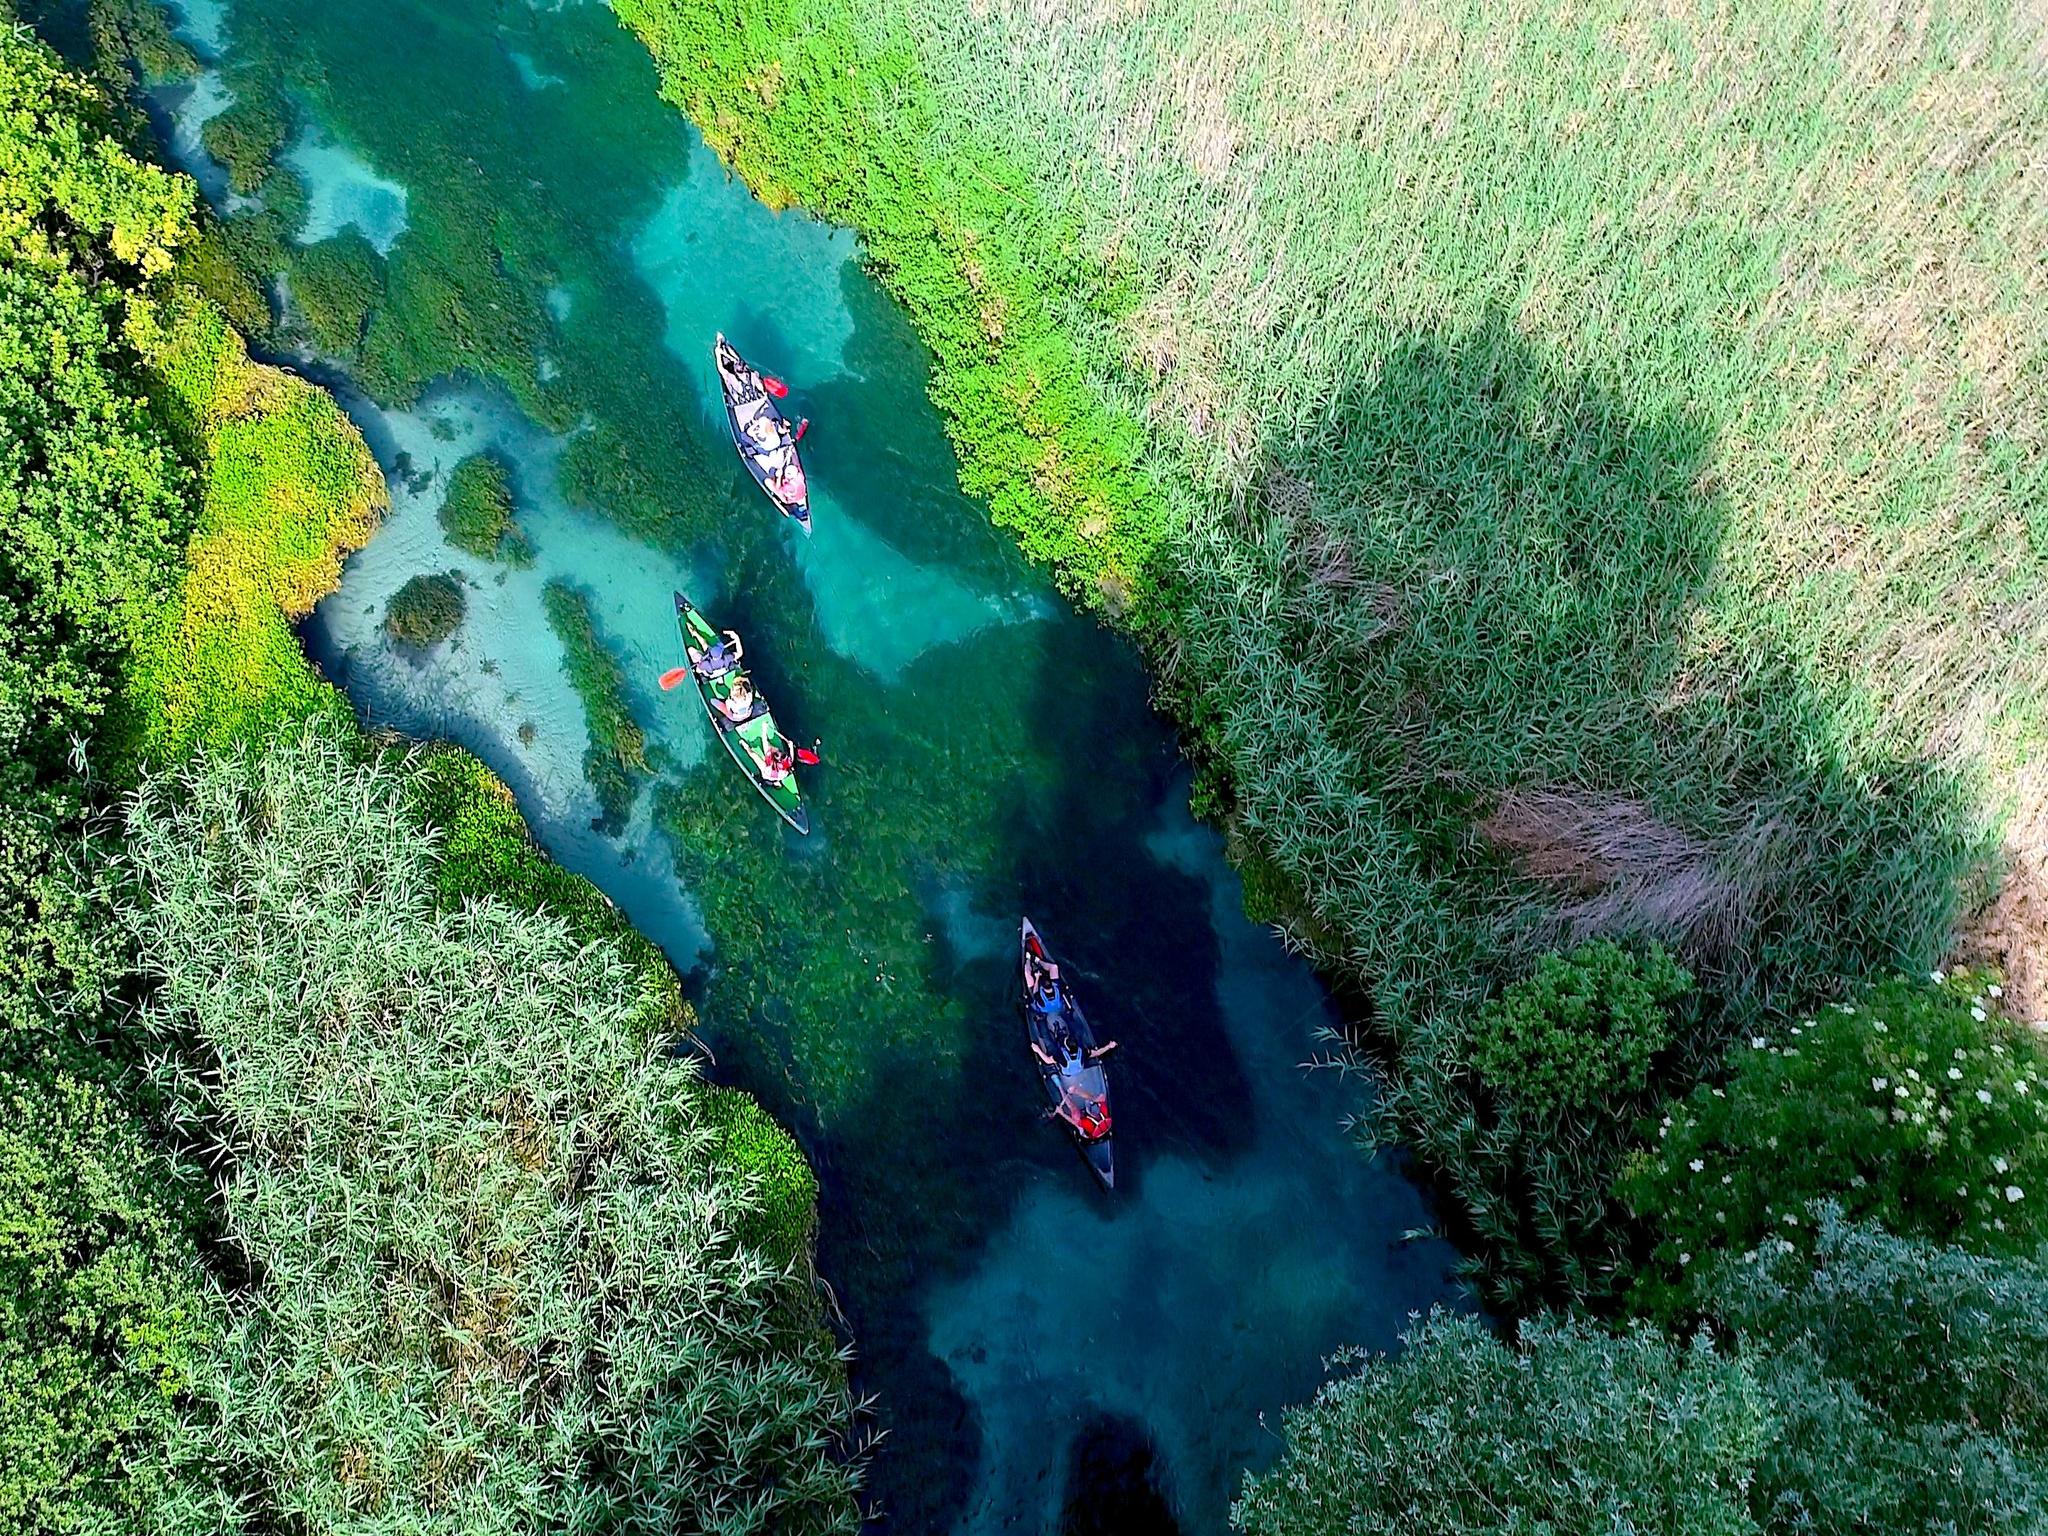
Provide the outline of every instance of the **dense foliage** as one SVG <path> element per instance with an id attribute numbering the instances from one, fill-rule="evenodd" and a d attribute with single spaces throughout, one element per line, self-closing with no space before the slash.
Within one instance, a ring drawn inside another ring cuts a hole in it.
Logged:
<path id="1" fill-rule="evenodd" d="M 134 1117 L 109 1086 L 104 1070 L 82 1055 L 61 1065 L 31 1057 L 0 1073 L 0 1527 L 22 1531 L 151 1531 L 164 1504 L 204 1499 L 204 1488 L 188 1486 L 173 1456 L 194 1375 L 217 1346 L 221 1298 L 196 1255 L 197 1179 L 149 1147 Z"/>
<path id="2" fill-rule="evenodd" d="M 1773 1423 L 1757 1468 L 1752 1505 L 1768 1529 L 1845 1535 L 1874 1530 L 1939 1533 L 2026 1530 L 2048 1518 L 2048 1415 L 2038 1386 L 2048 1368 L 2048 1249 L 2022 1259 L 1994 1259 L 1845 1222 L 1831 1204 L 1807 1212 L 1816 1236 L 1811 1248 L 1775 1237 L 1739 1261 L 1724 1259 L 1701 1292 L 1711 1313 L 1740 1336 L 1770 1397 Z"/>
<path id="3" fill-rule="evenodd" d="M 1286 1415 L 1287 1451 L 1272 1471 L 1248 1477 L 1232 1518 L 1239 1529 L 1261 1536 L 1371 1533 L 1375 1536 L 1532 1536 L 1539 1532 L 1686 1532 L 1690 1536 L 1747 1536 L 1757 1530 L 1747 1508 L 1747 1483 L 1768 1423 L 1761 1391 L 1742 1364 L 1719 1355 L 1703 1337 L 1681 1348 L 1646 1327 L 1618 1336 L 1581 1324 L 1530 1322 L 1514 1346 L 1502 1344 L 1476 1319 L 1437 1314 L 1406 1336 L 1401 1352 L 1327 1385 L 1313 1403 Z"/>
<path id="4" fill-rule="evenodd" d="M 1646 1304 L 1716 1251 L 1745 1251 L 1767 1237 L 1801 1236 L 1813 1200 L 1832 1199 L 1853 1219 L 1869 1219 L 1895 1234 L 1992 1253 L 2028 1253 L 2048 1236 L 2048 1068 L 2036 1035 L 1997 1014 L 1996 989 L 1977 976 L 1960 972 L 1939 982 L 1895 980 L 1735 1049 L 1726 1081 L 1702 1085 L 1663 1113 L 1652 1148 L 1636 1156 L 1621 1185 L 1627 1203 L 1655 1229 L 1660 1241 L 1643 1283 Z"/>
<path id="5" fill-rule="evenodd" d="M 1682 1349 L 1640 1324 L 1617 1336 L 1586 1323 L 1529 1322 L 1509 1349 L 1471 1320 L 1432 1319 L 1393 1360 L 1371 1360 L 1286 1417 L 1287 1451 L 1272 1471 L 1248 1478 L 1234 1517 L 1240 1529 L 1276 1536 L 1358 1531 L 1442 1536 L 1559 1531 L 1722 1531 L 1846 1536 L 1876 1530 L 1950 1535 L 2031 1530 L 2048 1514 L 2048 1419 L 2038 1385 L 2048 1367 L 2048 1249 L 2025 1258 L 1991 1258 L 1845 1221 L 1836 1206 L 1809 1209 L 1810 1244 L 1769 1237 L 1756 1249 L 1707 1264 L 1696 1295 L 1724 1343 L 1716 1353 L 1701 1334 Z"/>
<path id="6" fill-rule="evenodd" d="M 704 1155 L 722 1136 L 691 1064 L 661 1048 L 661 1012 L 633 994 L 620 950 L 577 939 L 561 921 L 485 900 L 437 911 L 433 860 L 395 777 L 320 731 L 257 756 L 220 757 L 148 785 L 129 811 L 126 861 L 137 893 L 122 919 L 159 993 L 148 1027 L 186 1052 L 165 1083 L 179 1119 L 237 1170 L 222 1192 L 226 1232 L 252 1263 L 252 1290 L 200 1387 L 219 1419 L 215 1455 L 261 1475 L 281 1516 L 318 1531 L 383 1525 L 436 1530 L 852 1530 L 850 1474 L 833 1455 L 832 1429 L 847 1409 L 830 1341 L 775 1322 L 791 1271 L 747 1246 L 738 1228 L 760 1206 L 754 1184 Z"/>

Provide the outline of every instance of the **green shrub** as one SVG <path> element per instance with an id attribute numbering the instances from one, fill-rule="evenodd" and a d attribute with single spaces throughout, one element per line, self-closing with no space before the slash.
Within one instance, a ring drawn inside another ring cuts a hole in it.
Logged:
<path id="1" fill-rule="evenodd" d="M 312 245 L 295 249 L 289 260 L 290 289 L 293 302 L 315 343 L 326 352 L 346 359 L 355 357 L 371 313 L 383 297 L 383 261 L 373 246 L 358 232 L 351 229 Z"/>
<path id="2" fill-rule="evenodd" d="M 1759 1530 L 1747 1507 L 1748 1480 L 1768 1427 L 1760 1391 L 1741 1363 L 1717 1355 L 1704 1337 L 1677 1348 L 1646 1327 L 1616 1337 L 1586 1323 L 1525 1322 L 1516 1346 L 1503 1345 L 1478 1320 L 1438 1312 L 1410 1333 L 1393 1358 L 1373 1358 L 1283 1417 L 1286 1451 L 1271 1472 L 1247 1476 L 1231 1517 L 1237 1529 L 1259 1536 L 1482 1536 L 1530 1536 L 1544 1532 L 1685 1532 L 1689 1536 L 1749 1536 Z"/>
<path id="3" fill-rule="evenodd" d="M 707 1122 L 716 1129 L 715 1150 L 719 1160 L 755 1181 L 758 1205 L 741 1224 L 741 1237 L 782 1265 L 808 1260 L 815 1225 L 818 1190 L 816 1179 L 794 1138 L 750 1096 L 737 1090 L 720 1088 L 707 1093 L 704 1109 Z"/>
<path id="4" fill-rule="evenodd" d="M 207 1502 L 203 1482 L 189 1487 L 172 1457 L 181 1416 L 193 1414 L 194 1375 L 219 1346 L 225 1302 L 199 1265 L 194 1242 L 198 1180 L 149 1150 L 131 1116 L 102 1083 L 45 1060 L 27 1074 L 0 1070 L 0 1523 L 10 1531 L 140 1533 L 167 1529 L 166 1505 Z"/>
<path id="5" fill-rule="evenodd" d="M 501 459 L 481 452 L 462 459 L 452 471 L 438 516 L 440 524 L 451 545 L 483 558 L 524 566 L 532 564 L 532 551 L 512 519 L 513 505 L 509 474 Z"/>
<path id="6" fill-rule="evenodd" d="M 388 600 L 384 625 L 388 634 L 402 645 L 424 650 L 445 640 L 460 626 L 466 611 L 466 597 L 457 577 L 443 572 L 410 577 Z"/>
<path id="7" fill-rule="evenodd" d="M 125 861 L 137 900 L 122 916 L 155 993 L 146 1027 L 185 1053 L 165 1083 L 183 1130 L 236 1167 L 221 1196 L 226 1238 L 250 1266 L 244 1317 L 197 1380 L 217 1419 L 212 1460 L 264 1491 L 254 1528 L 340 1530 L 853 1532 L 853 1469 L 833 1453 L 850 1411 L 839 1361 L 814 1324 L 781 1323 L 808 1282 L 741 1236 L 762 1207 L 760 1180 L 719 1157 L 718 1113 L 691 1064 L 668 1051 L 618 949 L 489 898 L 439 910 L 434 854 L 389 763 L 360 760 L 348 735 L 316 729 L 263 755 L 213 759 L 145 785 L 129 812 Z"/>
<path id="8" fill-rule="evenodd" d="M 1845 1536 L 1875 1531 L 1988 1533 L 2034 1529 L 2048 1516 L 2048 1404 L 2039 1387 L 2048 1376 L 2048 1248 L 2024 1258 L 1991 1258 L 1846 1222 L 1832 1201 L 1806 1212 L 1815 1236 L 1810 1247 L 1771 1237 L 1741 1259 L 1724 1254 L 1704 1278 L 1703 1303 L 1718 1325 L 1738 1336 L 1770 1401 L 1773 1423 L 1751 1492 L 1751 1507 L 1776 1530 Z"/>
<path id="9" fill-rule="evenodd" d="M 1809 1237 L 1808 1204 L 1831 1199 L 1852 1219 L 1874 1221 L 1893 1233 L 1990 1253 L 2028 1252 L 2048 1234 L 2048 1064 L 2031 1032 L 1997 1015 L 1998 1000 L 1982 976 L 1962 971 L 1939 982 L 1893 980 L 1772 1034 L 1753 1036 L 1733 1052 L 1727 1082 L 1704 1084 L 1666 1108 L 1653 1146 L 1634 1157 L 1618 1192 L 1657 1235 L 1654 1266 L 1643 1278 L 1637 1302 L 1659 1308 L 1682 1298 L 1688 1270 L 1718 1251 L 1745 1251 L 1768 1237 Z"/>
<path id="10" fill-rule="evenodd" d="M 1513 983 L 1480 1011 L 1473 1030 L 1473 1069 L 1497 1105 L 1527 1125 L 1538 1125 L 1557 1119 L 1612 1118 L 1613 1105 L 1630 1106 L 1647 1084 L 1653 1059 L 1670 1044 L 1673 1035 L 1666 1007 L 1691 989 L 1693 979 L 1656 944 L 1639 956 L 1601 940 L 1564 955 L 1545 955 L 1532 976 Z"/>

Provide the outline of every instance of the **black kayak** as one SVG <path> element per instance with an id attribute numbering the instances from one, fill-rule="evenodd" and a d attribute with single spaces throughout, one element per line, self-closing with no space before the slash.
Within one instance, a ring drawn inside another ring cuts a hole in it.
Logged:
<path id="1" fill-rule="evenodd" d="M 1091 1168 L 1107 1189 L 1115 1187 L 1109 1088 L 1105 1067 L 1091 1056 L 1098 1043 L 1063 974 L 1055 987 L 1060 1005 L 1049 1010 L 1022 982 L 1022 968 L 1027 958 L 1043 962 L 1053 961 L 1028 917 L 1020 923 L 1020 1000 L 1031 1042 L 1055 1063 L 1049 1066 L 1034 1053 L 1033 1058 L 1055 1117 L 1062 1121 Z"/>
<path id="2" fill-rule="evenodd" d="M 763 375 L 743 358 L 720 333 L 715 337 L 714 357 L 734 446 L 747 470 L 769 499 L 808 535 L 811 521 L 807 483 L 796 442 L 798 437 L 778 407 Z"/>

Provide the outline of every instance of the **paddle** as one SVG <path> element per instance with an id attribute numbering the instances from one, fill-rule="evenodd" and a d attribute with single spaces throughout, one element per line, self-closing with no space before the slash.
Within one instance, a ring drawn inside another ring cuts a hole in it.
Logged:
<path id="1" fill-rule="evenodd" d="M 808 418 L 803 418 L 799 422 L 794 434 L 792 441 L 801 441 L 809 426 Z"/>
<path id="2" fill-rule="evenodd" d="M 778 378 L 763 374 L 761 378 L 762 384 L 767 393 L 778 400 L 786 398 L 790 392 L 788 386 Z"/>
<path id="3" fill-rule="evenodd" d="M 691 675 L 691 668 L 687 666 L 678 666 L 662 674 L 659 680 L 659 686 L 664 691 L 671 691 Z"/>
<path id="4" fill-rule="evenodd" d="M 819 764 L 821 760 L 819 754 L 815 747 L 809 749 L 798 746 L 794 748 L 794 755 L 797 762 L 804 765 L 814 766 Z"/>

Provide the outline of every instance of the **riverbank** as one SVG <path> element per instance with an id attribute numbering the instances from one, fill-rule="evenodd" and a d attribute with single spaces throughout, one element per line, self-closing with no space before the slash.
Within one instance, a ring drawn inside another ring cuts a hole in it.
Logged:
<path id="1" fill-rule="evenodd" d="M 199 217 L 193 185 L 127 155 L 120 112 L 20 28 L 0 39 L 0 271 L 10 384 L 0 415 L 11 470 L 8 671 L 0 676 L 10 781 L 0 1091 L 36 1134 L 0 1141 L 0 1201 L 18 1238 L 0 1261 L 0 1354 L 28 1364 L 0 1411 L 0 1504 L 28 1529 L 221 1530 L 280 1519 L 331 1530 L 358 1519 L 435 1519 L 448 1529 L 554 1528 L 593 1498 L 629 1522 L 687 1503 L 702 1519 L 826 1532 L 856 1525 L 846 1375 L 811 1281 L 817 1186 L 794 1141 L 745 1094 L 709 1085 L 673 1048 L 695 1025 L 672 968 L 597 891 L 539 854 L 506 788 L 468 754 L 364 738 L 347 699 L 314 672 L 294 632 L 386 510 L 385 482 L 361 435 L 326 392 L 250 356 L 224 311 L 249 293 Z M 379 1386 L 352 1397 L 341 1360 L 374 1361 Z"/>
<path id="2" fill-rule="evenodd" d="M 932 387 L 971 485 L 1030 552 L 1140 638 L 1203 773 L 1198 799 L 1230 828 L 1258 908 L 1374 1000 L 1392 1081 L 1384 1112 L 1472 1208 L 1537 1204 L 1543 1181 L 1475 1169 L 1463 1124 L 1489 1115 L 1461 1046 L 1472 1009 L 1546 950 L 1604 932 L 1663 942 L 1699 972 L 1706 1008 L 1683 1044 L 1697 1062 L 1745 1027 L 1861 977 L 1933 965 L 1987 885 L 2048 727 L 2042 455 L 2035 433 L 2043 297 L 2023 261 L 2040 208 L 2021 170 L 2045 131 L 2017 17 L 1940 15 L 1906 44 L 1791 3 L 1704 35 L 1598 14 L 1497 20 L 1476 6 L 1419 24 L 1374 7 L 1152 5 L 1126 20 L 996 2 L 963 16 L 914 0 L 736 6 L 719 0 L 626 0 L 616 8 L 662 67 L 665 92 L 757 193 L 848 223 L 935 353 Z M 1540 1267 L 1571 1257 L 1526 1227 L 1488 1247 Z M 1765 144 L 1729 100 L 1801 130 Z M 1953 281 L 1893 282 L 1904 248 Z M 1353 61 L 1333 73 L 1308 57 L 1339 36 Z M 1953 103 L 1947 127 L 1915 104 Z M 1574 1285 L 1551 1268 L 1533 1294 Z"/>

